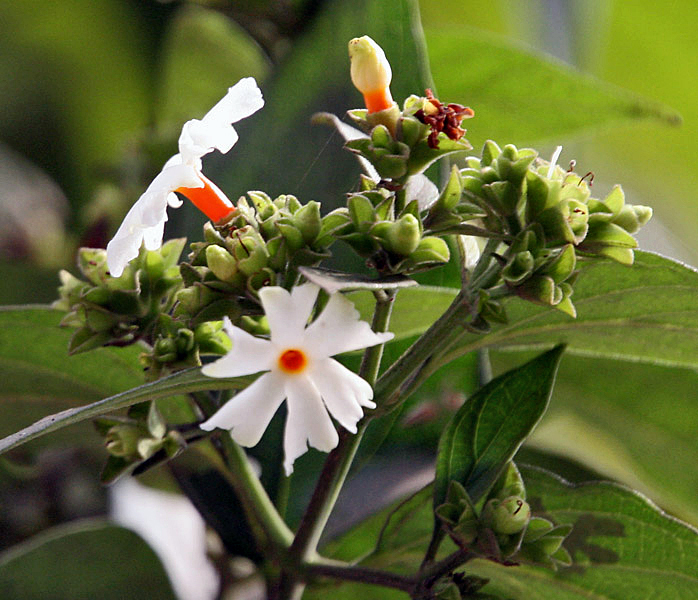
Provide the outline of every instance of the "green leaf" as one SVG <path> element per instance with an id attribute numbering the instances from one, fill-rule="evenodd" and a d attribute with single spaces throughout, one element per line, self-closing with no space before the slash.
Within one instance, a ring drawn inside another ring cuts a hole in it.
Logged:
<path id="1" fill-rule="evenodd" d="M 532 566 L 504 567 L 491 562 L 477 560 L 469 563 L 467 572 L 491 579 L 483 591 L 515 600 L 528 600 L 535 598 L 574 600 L 624 600 L 655 597 L 664 600 L 688 600 L 698 598 L 698 531 L 666 515 L 638 493 L 619 485 L 606 482 L 597 482 L 572 485 L 540 469 L 523 467 L 522 471 L 526 484 L 528 499 L 535 515 L 551 519 L 557 524 L 573 524 L 573 531 L 563 544 L 574 560 L 572 567 L 556 571 Z"/>
<path id="2" fill-rule="evenodd" d="M 0 391 L 0 402 L 4 415 L 0 429 L 0 435 L 6 435 L 47 414 L 70 407 L 91 402 L 136 386 L 143 381 L 142 368 L 137 360 L 141 350 L 136 346 L 125 348 L 101 348 L 80 356 L 68 356 L 68 344 L 74 330 L 57 326 L 64 314 L 46 307 L 33 306 L 29 307 L 0 307 L 0 370 L 3 374 L 3 384 Z"/>
<path id="3" fill-rule="evenodd" d="M 473 503 L 477 503 L 489 490 L 506 465 L 539 421 L 546 409 L 552 390 L 559 361 L 564 350 L 564 346 L 559 346 L 527 363 L 494 379 L 475 393 L 457 412 L 442 434 L 437 455 L 434 494 L 434 509 L 444 503 L 450 482 L 454 480 L 462 484 L 468 493 Z"/>
<path id="4" fill-rule="evenodd" d="M 432 286 L 421 286 L 417 288 L 401 289 L 397 294 L 391 316 L 390 330 L 395 334 L 395 340 L 402 339 L 422 333 L 438 318 L 443 314 L 458 293 L 458 289 Z M 348 298 L 352 300 L 360 314 L 362 319 L 371 322 L 376 300 L 372 293 L 367 291 L 348 293 Z"/>
<path id="5" fill-rule="evenodd" d="M 666 106 L 605 83 L 547 56 L 534 54 L 493 35 L 470 27 L 456 26 L 425 29 L 434 81 L 442 101 L 467 104 L 475 110 L 475 118 L 469 123 L 467 136 L 476 147 L 491 139 L 518 144 L 527 144 L 541 140 L 559 139 L 587 130 L 596 130 L 614 124 L 641 119 L 652 119 L 675 125 L 681 123 L 678 114 Z"/>
<path id="6" fill-rule="evenodd" d="M 212 378 L 204 376 L 199 368 L 185 370 L 161 379 L 87 405 L 65 410 L 59 413 L 44 417 L 35 423 L 0 440 L 0 454 L 46 434 L 115 410 L 127 407 L 140 402 L 197 391 L 229 389 L 241 389 L 250 384 L 254 377 L 243 377 L 227 379 Z"/>
<path id="7" fill-rule="evenodd" d="M 494 325 L 487 335 L 464 334 L 458 348 L 450 352 L 446 360 L 482 347 L 516 350 L 539 348 L 561 343 L 566 344 L 570 353 L 688 367 L 698 367 L 698 272 L 682 264 L 654 254 L 636 251 L 634 266 L 628 267 L 609 261 L 595 260 L 579 265 L 580 275 L 574 287 L 573 301 L 578 313 L 576 320 L 559 312 L 514 299 L 504 300 L 509 323 L 504 325 Z"/>
<path id="8" fill-rule="evenodd" d="M 130 530 L 95 519 L 56 527 L 0 554 L 0 597 L 27 600 L 76 600 L 81 599 L 120 600 L 126 598 L 147 598 L 151 600 L 172 600 L 176 598 L 164 569 L 152 549 L 136 534 Z"/>
<path id="9" fill-rule="evenodd" d="M 534 516 L 551 519 L 556 525 L 573 524 L 574 528 L 564 545 L 575 561 L 571 567 L 558 570 L 529 566 L 507 567 L 485 560 L 469 561 L 466 568 L 467 574 L 490 578 L 490 583 L 481 591 L 513 600 L 549 599 L 554 600 L 630 600 L 653 597 L 671 600 L 688 600 L 698 598 L 698 536 L 696 530 L 664 514 L 639 493 L 611 482 L 593 482 L 574 485 L 538 468 L 523 466 L 521 470 Z M 430 522 L 432 508 L 429 498 L 431 491 L 428 486 L 409 499 L 380 511 L 325 548 L 322 554 L 345 561 L 360 559 L 360 565 L 408 575 L 416 573 L 432 531 L 425 524 Z M 401 598 L 405 596 L 381 588 L 353 583 L 330 583 L 310 588 L 306 593 L 311 598 L 326 598 L 330 592 L 333 598 Z M 381 542 L 376 550 L 376 541 L 380 535 Z"/>
<path id="10" fill-rule="evenodd" d="M 266 104 L 252 126 L 245 122 L 240 123 L 240 140 L 231 156 L 230 163 L 216 180 L 225 191 L 232 191 L 231 197 L 259 187 L 261 181 L 268 194 L 292 193 L 303 199 L 322 198 L 325 212 L 334 208 L 332 201 L 344 203 L 344 194 L 356 184 L 360 170 L 351 154 L 343 149 L 343 141 L 339 133 L 310 124 L 312 115 L 321 111 L 329 111 L 343 118 L 345 110 L 361 107 L 363 100 L 350 81 L 347 45 L 351 38 L 368 34 L 382 46 L 393 68 L 392 92 L 395 98 L 402 99 L 413 93 L 421 93 L 430 83 L 416 0 L 355 0 L 350 2 L 324 2 L 314 19 L 286 57 L 273 82 L 263 88 Z"/>
<path id="11" fill-rule="evenodd" d="M 698 471 L 695 467 L 698 462 L 698 409 L 695 402 L 698 376 L 695 370 L 594 358 L 565 356 L 561 364 L 549 411 L 529 441 L 534 447 L 572 458 L 610 477 L 640 490 L 666 509 L 693 524 L 698 524 Z M 493 353 L 493 363 L 499 370 L 521 360 L 520 355 Z"/>

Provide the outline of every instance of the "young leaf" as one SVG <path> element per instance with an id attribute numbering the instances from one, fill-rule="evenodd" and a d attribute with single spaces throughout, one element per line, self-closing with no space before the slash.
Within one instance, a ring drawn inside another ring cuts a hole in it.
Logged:
<path id="1" fill-rule="evenodd" d="M 601 600 L 623 600 L 655 597 L 665 599 L 687 600 L 698 598 L 698 531 L 666 515 L 640 494 L 622 486 L 607 482 L 596 482 L 573 485 L 541 469 L 522 467 L 522 471 L 526 484 L 529 502 L 535 514 L 552 520 L 557 524 L 573 524 L 573 530 L 563 544 L 574 560 L 572 567 L 556 571 L 534 566 L 504 567 L 492 562 L 477 560 L 469 563 L 468 572 L 491 580 L 483 591 L 515 600 L 527 600 L 533 597 L 570 600 L 587 600 L 592 597 Z"/>
<path id="2" fill-rule="evenodd" d="M 468 493 L 473 503 L 477 503 L 489 490 L 505 466 L 531 432 L 544 413 L 549 400 L 558 366 L 564 347 L 558 346 L 522 366 L 496 378 L 482 388 L 460 408 L 442 434 L 437 455 L 434 495 L 434 509 L 444 503 L 450 481 L 455 480 L 462 484 Z"/>
<path id="3" fill-rule="evenodd" d="M 6 598 L 70 600 L 93 598 L 104 600 L 116 600 L 141 597 L 156 600 L 172 600 L 176 598 L 164 569 L 154 552 L 136 533 L 103 520 L 95 520 L 75 522 L 50 529 L 0 554 L 0 596 Z"/>

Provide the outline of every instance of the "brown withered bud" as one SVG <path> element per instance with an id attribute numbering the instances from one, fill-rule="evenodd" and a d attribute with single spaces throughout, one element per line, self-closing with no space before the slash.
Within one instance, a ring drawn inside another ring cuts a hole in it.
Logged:
<path id="1" fill-rule="evenodd" d="M 455 141 L 459 140 L 465 133 L 465 129 L 460 127 L 462 121 L 466 118 L 470 118 L 474 116 L 474 112 L 471 108 L 463 106 L 459 104 L 451 103 L 445 105 L 433 95 L 431 89 L 426 89 L 425 93 L 427 101 L 424 109 L 420 109 L 415 113 L 415 117 L 432 129 L 428 138 L 428 144 L 430 148 L 438 148 L 438 135 L 441 131 L 446 134 L 448 138 Z"/>

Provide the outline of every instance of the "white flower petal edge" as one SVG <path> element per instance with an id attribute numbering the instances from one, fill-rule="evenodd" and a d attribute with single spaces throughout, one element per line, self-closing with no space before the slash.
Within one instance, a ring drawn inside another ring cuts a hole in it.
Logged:
<path id="1" fill-rule="evenodd" d="M 280 404 L 286 399 L 288 412 L 284 437 L 284 466 L 287 474 L 292 473 L 294 460 L 307 451 L 309 445 L 327 453 L 338 444 L 338 434 L 331 417 L 351 433 L 355 433 L 364 408 L 374 408 L 372 388 L 367 382 L 330 357 L 336 354 L 382 343 L 392 338 L 393 333 L 374 333 L 366 322 L 360 321 L 358 313 L 351 302 L 339 294 L 333 294 L 319 317 L 311 325 L 307 324 L 319 292 L 319 286 L 309 283 L 294 287 L 291 292 L 276 286 L 261 289 L 260 296 L 270 326 L 271 340 L 256 338 L 234 326 L 226 318 L 225 328 L 233 343 L 231 351 L 220 359 L 203 367 L 202 372 L 211 377 L 232 377 L 262 371 L 268 371 L 247 388 L 237 394 L 200 427 L 209 432 L 217 427 L 230 430 L 232 438 L 243 446 L 253 446 L 258 442 Z M 283 366 L 283 358 L 290 349 L 303 358 L 296 366 L 294 361 Z"/>
<path id="2" fill-rule="evenodd" d="M 170 158 L 145 192 L 129 211 L 116 234 L 107 247 L 107 263 L 112 276 L 119 277 L 128 263 L 136 257 L 144 241 L 148 250 L 156 250 L 161 246 L 168 205 L 177 208 L 182 204 L 174 192 L 180 188 L 194 188 L 212 184 L 201 173 L 201 157 L 215 150 L 226 154 L 238 140 L 238 135 L 232 124 L 252 114 L 263 107 L 264 101 L 254 78 L 244 78 L 230 88 L 224 97 L 200 120 L 194 119 L 184 124 L 179 140 L 179 153 Z M 213 187 L 226 203 L 233 205 L 217 187 Z"/>

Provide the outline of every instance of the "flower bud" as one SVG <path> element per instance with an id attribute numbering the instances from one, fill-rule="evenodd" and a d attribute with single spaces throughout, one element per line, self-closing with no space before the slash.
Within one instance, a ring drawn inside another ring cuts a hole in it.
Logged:
<path id="1" fill-rule="evenodd" d="M 410 259 L 414 264 L 436 262 L 448 262 L 450 255 L 448 244 L 441 238 L 431 236 L 421 239 L 416 249 L 410 255 Z"/>
<path id="2" fill-rule="evenodd" d="M 237 270 L 236 262 L 232 255 L 223 247 L 214 244 L 207 247 L 205 252 L 207 265 L 219 280 L 228 281 L 233 278 Z"/>
<path id="3" fill-rule="evenodd" d="M 386 232 L 386 241 L 389 250 L 400 255 L 407 256 L 417 249 L 420 241 L 421 235 L 418 219 L 411 214 L 406 214 L 390 226 Z"/>
<path id="4" fill-rule="evenodd" d="M 511 496 L 501 501 L 494 499 L 489 501 L 483 513 L 483 518 L 490 527 L 497 533 L 509 535 L 517 533 L 524 529 L 530 520 L 530 506 L 521 498 L 517 496 Z"/>
<path id="5" fill-rule="evenodd" d="M 351 62 L 351 78 L 354 85 L 363 95 L 369 114 L 377 112 L 391 108 L 394 104 L 389 88 L 392 77 L 391 67 L 381 47 L 367 35 L 359 38 L 352 39 L 349 43 L 349 55 Z"/>

